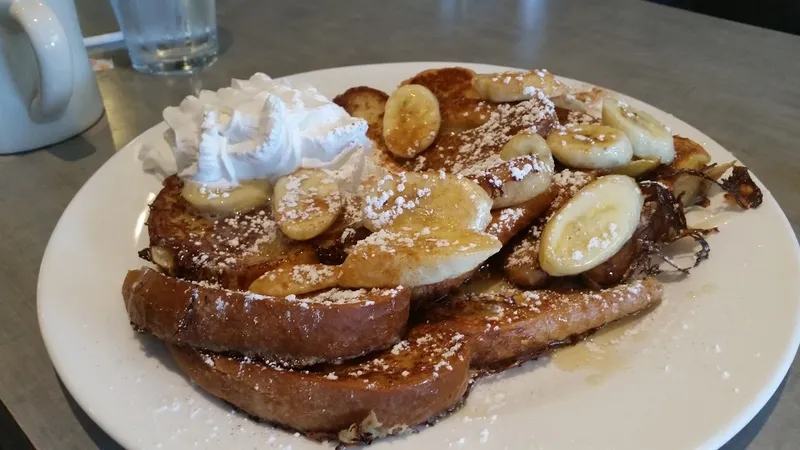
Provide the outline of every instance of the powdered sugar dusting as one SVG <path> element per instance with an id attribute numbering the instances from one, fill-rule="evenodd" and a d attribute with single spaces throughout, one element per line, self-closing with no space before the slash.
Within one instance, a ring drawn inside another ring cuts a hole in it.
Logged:
<path id="1" fill-rule="evenodd" d="M 441 135 L 427 151 L 424 160 L 411 160 L 402 164 L 413 170 L 436 170 L 441 169 L 451 172 L 473 177 L 483 175 L 486 170 L 499 165 L 502 161 L 495 157 L 506 143 L 515 135 L 524 131 L 533 133 L 546 132 L 557 123 L 553 103 L 538 89 L 534 98 L 514 104 L 499 104 L 483 125 L 463 132 Z M 527 162 L 532 166 L 532 170 L 536 170 L 536 166 L 531 162 Z"/>
<path id="2" fill-rule="evenodd" d="M 493 218 L 486 230 L 487 233 L 496 237 L 502 236 L 508 233 L 516 227 L 525 214 L 525 209 L 522 207 L 508 207 L 502 209 L 499 215 Z"/>
<path id="3" fill-rule="evenodd" d="M 431 188 L 425 187 L 410 189 L 406 189 L 407 178 L 405 172 L 397 174 L 387 174 L 377 182 L 374 189 L 364 197 L 364 217 L 373 222 L 376 226 L 381 228 L 390 225 L 405 212 L 416 208 L 423 199 L 431 196 Z"/>
<path id="4" fill-rule="evenodd" d="M 291 270 L 291 277 L 295 282 L 303 284 L 317 284 L 333 277 L 334 275 L 333 267 L 317 264 L 300 264 L 292 267 Z"/>
<path id="5" fill-rule="evenodd" d="M 319 185 L 308 185 L 303 181 L 312 180 L 312 176 L 306 171 L 286 176 L 286 181 L 284 185 L 285 193 L 278 201 L 276 211 L 279 218 L 291 221 L 303 221 L 327 212 L 338 211 L 342 204 L 342 199 L 338 188 L 323 189 L 325 184 L 336 186 L 336 179 L 327 176 L 319 180 Z"/>

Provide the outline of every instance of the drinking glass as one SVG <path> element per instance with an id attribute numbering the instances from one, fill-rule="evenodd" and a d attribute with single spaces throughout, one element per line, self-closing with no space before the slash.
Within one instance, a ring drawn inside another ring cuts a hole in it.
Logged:
<path id="1" fill-rule="evenodd" d="M 217 60 L 218 47 L 215 0 L 111 0 L 112 6 L 123 34 L 133 67 L 140 72 L 155 74 L 191 73 L 208 66 Z"/>

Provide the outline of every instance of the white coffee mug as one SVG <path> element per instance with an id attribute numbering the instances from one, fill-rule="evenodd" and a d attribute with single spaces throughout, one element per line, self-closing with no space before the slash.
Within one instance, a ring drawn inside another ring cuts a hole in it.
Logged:
<path id="1" fill-rule="evenodd" d="M 16 153 L 46 146 L 74 136 L 91 126 L 103 113 L 103 104 L 83 41 L 73 0 L 0 0 L 0 154 Z"/>

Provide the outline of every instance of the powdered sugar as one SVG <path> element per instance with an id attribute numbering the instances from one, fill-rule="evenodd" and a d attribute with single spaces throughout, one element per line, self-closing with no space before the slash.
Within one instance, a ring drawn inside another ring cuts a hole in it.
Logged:
<path id="1" fill-rule="evenodd" d="M 431 148 L 426 151 L 426 159 L 421 162 L 413 159 L 404 165 L 415 170 L 443 169 L 453 173 L 460 173 L 466 176 L 475 176 L 486 170 L 499 164 L 497 160 L 487 162 L 487 158 L 493 158 L 514 135 L 524 131 L 536 133 L 540 131 L 545 132 L 557 124 L 553 103 L 537 90 L 536 96 L 532 99 L 513 104 L 499 104 L 483 125 L 463 132 L 440 136 Z M 532 163 L 532 169 L 536 168 Z"/>
<path id="2" fill-rule="evenodd" d="M 519 222 L 523 217 L 525 213 L 525 209 L 522 207 L 508 207 L 502 209 L 499 215 L 493 218 L 486 230 L 488 234 L 498 237 L 505 235 L 518 226 Z"/>
<path id="3" fill-rule="evenodd" d="M 292 267 L 291 270 L 291 277 L 295 282 L 303 284 L 317 284 L 326 280 L 331 279 L 334 275 L 333 267 L 317 264 L 300 264 Z"/>
<path id="4" fill-rule="evenodd" d="M 511 167 L 510 169 L 513 180 L 521 180 L 527 176 L 527 175 L 533 171 L 533 165 L 529 164 L 525 164 L 521 169 L 515 167 Z"/>
<path id="5" fill-rule="evenodd" d="M 284 193 L 277 201 L 276 214 L 281 220 L 296 221 L 308 220 L 322 214 L 337 211 L 342 207 L 342 199 L 335 180 L 326 175 L 318 178 L 317 174 L 325 172 L 299 172 L 287 176 L 283 185 Z"/>
<path id="6" fill-rule="evenodd" d="M 431 196 L 431 190 L 427 187 L 406 190 L 407 178 L 405 172 L 397 174 L 387 174 L 377 182 L 375 186 L 364 198 L 364 217 L 369 220 L 377 227 L 385 227 L 392 224 L 395 220 L 406 211 L 415 209 L 419 205 L 420 200 Z M 398 195 L 401 191 L 404 195 Z"/>

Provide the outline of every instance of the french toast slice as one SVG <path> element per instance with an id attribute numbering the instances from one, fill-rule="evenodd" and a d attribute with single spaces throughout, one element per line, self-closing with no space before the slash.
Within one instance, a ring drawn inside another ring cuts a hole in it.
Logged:
<path id="1" fill-rule="evenodd" d="M 458 132 L 441 132 L 431 146 L 425 151 L 413 158 L 395 162 L 402 168 L 409 171 L 442 170 L 476 179 L 497 166 L 508 166 L 508 162 L 501 159 L 499 154 L 505 144 L 514 136 L 522 132 L 537 133 L 544 137 L 559 124 L 552 104 L 546 97 L 543 96 L 515 103 L 499 103 L 487 121 L 478 127 Z"/>
<path id="2" fill-rule="evenodd" d="M 544 213 L 537 216 L 532 225 L 522 237 L 511 244 L 504 263 L 504 272 L 509 281 L 518 286 L 526 288 L 537 288 L 543 286 L 551 277 L 539 266 L 539 240 L 543 229 L 549 219 L 577 192 L 596 178 L 598 174 L 594 171 L 574 171 L 566 169 L 556 173 L 551 188 L 556 194 Z"/>
<path id="3" fill-rule="evenodd" d="M 342 107 L 351 116 L 363 119 L 368 123 L 368 127 L 367 136 L 375 143 L 383 143 L 383 121 L 385 106 L 389 96 L 382 91 L 366 86 L 359 86 L 351 88 L 334 98 L 333 102 Z"/>
<path id="4" fill-rule="evenodd" d="M 442 123 L 440 132 L 457 132 L 477 127 L 484 124 L 497 109 L 498 103 L 480 100 L 477 92 L 473 86 L 473 80 L 476 74 L 473 70 L 461 67 L 450 67 L 448 68 L 432 69 L 426 70 L 402 82 L 401 85 L 416 84 L 426 87 L 436 96 L 439 103 Z"/>
<path id="5" fill-rule="evenodd" d="M 488 371 L 503 370 L 520 364 L 539 355 L 552 347 L 571 342 L 576 338 L 612 322 L 656 304 L 662 299 L 662 285 L 654 279 L 649 278 L 602 290 L 546 290 L 524 291 L 515 290 L 486 294 L 464 294 L 456 295 L 426 311 L 425 319 L 431 324 L 447 326 L 466 336 L 466 340 L 471 352 L 471 368 Z"/>
<path id="6" fill-rule="evenodd" d="M 363 197 L 349 192 L 342 195 L 343 211 L 337 220 L 323 233 L 309 242 L 316 248 L 317 255 L 322 263 L 334 265 L 342 263 L 346 257 L 350 248 L 360 240 L 368 236 L 370 231 L 363 226 L 364 208 Z"/>
<path id="7" fill-rule="evenodd" d="M 472 165 L 482 160 L 483 168 L 477 168 L 474 179 L 486 190 L 495 193 L 496 187 L 512 179 L 511 170 L 525 170 L 525 164 L 532 162 L 523 157 L 509 165 L 497 156 L 503 144 L 519 131 L 535 129 L 544 134 L 557 125 L 557 119 L 553 108 L 538 116 L 529 114 L 538 110 L 534 105 L 549 107 L 542 99 L 529 100 L 523 107 L 479 101 L 472 85 L 473 71 L 462 68 L 430 69 L 407 80 L 402 84 L 421 84 L 431 90 L 440 102 L 443 126 L 452 131 L 440 131 L 440 135 L 451 136 L 443 139 L 451 145 L 460 142 L 467 142 L 482 133 L 497 137 L 493 142 L 483 142 L 470 149 L 472 156 L 468 158 Z M 421 164 L 426 161 L 429 155 L 442 151 L 435 142 L 432 148 L 405 163 L 382 149 L 382 117 L 378 112 L 384 106 L 387 94 L 364 86 L 350 89 L 333 99 L 350 114 L 367 120 L 370 130 L 374 130 L 372 137 L 376 144 L 376 158 L 380 166 L 393 171 L 423 171 Z M 486 230 L 504 245 L 534 220 L 550 202 L 555 191 L 548 190 L 524 204 L 492 210 L 492 220 Z M 430 285 L 411 287 L 412 305 L 421 306 L 443 297 L 456 289 L 472 275 L 472 271 L 463 275 Z M 474 135 L 463 135 L 460 131 L 485 124 L 491 118 L 495 120 L 484 129 L 473 131 Z M 437 164 L 432 165 L 433 169 L 454 172 L 448 161 L 440 160 Z M 476 115 L 472 114 L 479 103 L 485 106 L 485 110 Z M 346 251 L 343 247 L 352 246 L 354 241 L 334 248 Z M 446 150 L 451 153 L 457 153 L 454 147 Z M 445 125 L 449 116 L 451 125 Z M 482 169 L 495 169 L 490 173 Z"/>
<path id="8" fill-rule="evenodd" d="M 267 204 L 248 213 L 225 217 L 213 217 L 197 211 L 182 196 L 183 181 L 176 175 L 164 179 L 163 187 L 150 206 L 150 213 L 147 223 L 150 245 L 142 254 L 169 274 L 181 278 L 214 282 L 231 289 L 245 289 L 257 278 L 269 269 L 286 262 L 305 263 L 318 263 L 314 245 L 308 242 L 294 241 L 285 236 L 272 218 L 271 209 Z"/>
<path id="9" fill-rule="evenodd" d="M 670 188 L 676 197 L 680 198 L 684 206 L 690 206 L 695 204 L 704 197 L 710 186 L 709 181 L 692 174 L 686 173 L 674 174 L 680 170 L 701 171 L 711 162 L 711 156 L 700 144 L 688 138 L 674 135 L 673 140 L 675 151 L 675 159 L 668 165 L 658 167 L 652 177 Z M 717 178 L 723 174 L 721 172 Z"/>
<path id="10" fill-rule="evenodd" d="M 262 361 L 205 352 L 194 348 L 169 345 L 173 357 L 192 380 L 207 391 L 258 418 L 305 433 L 311 437 L 330 438 L 349 444 L 368 443 L 374 439 L 403 432 L 413 426 L 441 416 L 457 406 L 467 390 L 469 379 L 469 350 L 464 343 L 464 335 L 443 327 L 422 325 L 411 330 L 407 338 L 390 349 L 359 360 L 301 370 L 288 369 L 272 361 Z"/>
<path id="11" fill-rule="evenodd" d="M 554 105 L 544 96 L 513 103 L 495 103 L 478 100 L 471 82 L 476 73 L 468 69 L 456 67 L 424 71 L 402 83 L 407 84 L 420 84 L 428 88 L 437 98 L 440 104 L 442 127 L 437 138 L 429 148 L 413 158 L 405 159 L 394 157 L 383 145 L 382 131 L 383 123 L 376 111 L 386 103 L 380 100 L 386 93 L 366 87 L 351 88 L 333 100 L 350 114 L 367 120 L 376 146 L 375 159 L 380 166 L 391 171 L 412 171 L 441 170 L 452 173 L 460 173 L 477 181 L 490 193 L 495 194 L 504 182 L 519 180 L 516 175 L 524 171 L 530 172 L 524 165 L 537 167 L 535 157 L 522 157 L 509 161 L 503 161 L 499 156 L 500 149 L 515 135 L 524 131 L 533 132 L 545 136 L 559 124 Z"/>
<path id="12" fill-rule="evenodd" d="M 443 125 L 438 137 L 431 147 L 416 157 L 399 163 L 407 170 L 443 170 L 454 173 L 473 174 L 488 169 L 496 160 L 486 161 L 498 153 L 510 138 L 523 131 L 538 133 L 544 137 L 558 124 L 555 108 L 551 101 L 542 95 L 524 101 L 508 103 L 496 103 L 479 100 L 473 85 L 474 71 L 459 67 L 426 70 L 409 79 L 403 84 L 420 84 L 431 90 L 440 103 Z M 445 117 L 453 117 L 449 122 Z"/>
<path id="13" fill-rule="evenodd" d="M 647 246 L 660 240 L 668 234 L 670 226 L 665 206 L 657 201 L 645 201 L 642 210 L 639 223 L 631 239 L 615 254 L 605 262 L 581 274 L 581 278 L 585 281 L 587 285 L 594 288 L 614 286 L 625 281 L 626 277 L 632 276 L 631 269 L 635 269 L 634 265 L 645 254 L 650 254 L 650 250 Z"/>
<path id="14" fill-rule="evenodd" d="M 530 200 L 519 205 L 492 210 L 492 219 L 486 229 L 485 232 L 496 237 L 503 245 L 507 244 L 519 233 L 525 229 L 535 220 L 548 210 L 557 196 L 559 191 L 556 186 L 551 186 L 548 190 Z"/>
<path id="15" fill-rule="evenodd" d="M 301 296 L 274 297 L 226 289 L 170 277 L 148 268 L 129 271 L 123 283 L 122 294 L 131 323 L 136 329 L 168 342 L 211 350 L 277 359 L 296 366 L 353 358 L 370 352 L 387 348 L 399 340 L 405 329 L 409 313 L 409 292 L 406 288 L 355 290 L 334 289 Z"/>
<path id="16" fill-rule="evenodd" d="M 720 164 L 713 163 L 709 154 L 703 146 L 687 138 L 679 136 L 672 136 L 676 153 L 675 158 L 670 165 L 659 167 L 648 177 L 668 187 L 676 198 L 680 199 L 684 207 L 695 205 L 708 206 L 709 202 L 708 194 L 711 187 L 716 184 L 725 191 L 725 200 L 744 209 L 759 207 L 763 199 L 761 190 L 752 179 L 747 168 L 736 164 L 735 160 Z M 723 175 L 732 169 L 729 177 L 723 179 Z"/>
<path id="17" fill-rule="evenodd" d="M 600 123 L 600 119 L 581 111 L 564 108 L 556 106 L 555 110 L 559 123 L 563 127 L 568 127 Z"/>
<path id="18" fill-rule="evenodd" d="M 485 231 L 499 240 L 501 244 L 506 245 L 517 234 L 525 228 L 548 208 L 556 194 L 556 189 L 550 189 L 533 199 L 520 205 L 493 210 L 491 220 Z M 412 305 L 412 311 L 421 308 L 425 307 L 455 291 L 465 282 L 470 279 L 475 271 L 473 270 L 459 276 L 438 283 L 410 288 Z"/>
<path id="19" fill-rule="evenodd" d="M 529 201 L 517 206 L 503 208 L 492 211 L 492 219 L 486 229 L 486 233 L 495 237 L 505 246 L 514 236 L 524 229 L 541 214 L 546 210 L 556 193 L 555 189 L 550 189 Z M 459 276 L 438 283 L 410 288 L 412 305 L 412 310 L 423 308 L 455 291 L 465 282 L 470 279 L 474 272 L 474 270 Z"/>

